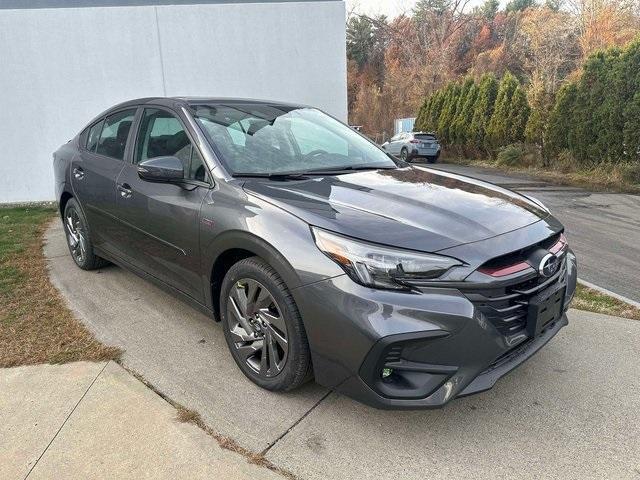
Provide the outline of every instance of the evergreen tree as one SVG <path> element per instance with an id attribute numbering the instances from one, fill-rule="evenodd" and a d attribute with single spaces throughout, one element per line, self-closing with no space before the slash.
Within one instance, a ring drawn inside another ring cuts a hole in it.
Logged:
<path id="1" fill-rule="evenodd" d="M 437 133 L 440 137 L 440 141 L 446 145 L 452 144 L 451 143 L 450 127 L 455 117 L 455 112 L 458 96 L 460 93 L 460 85 L 457 83 L 449 83 L 445 89 L 444 99 L 437 124 Z"/>
<path id="2" fill-rule="evenodd" d="M 622 57 L 621 77 L 626 79 L 624 95 L 624 103 L 623 118 L 624 124 L 623 131 L 624 157 L 628 161 L 640 162 L 640 38 L 629 45 Z"/>
<path id="3" fill-rule="evenodd" d="M 450 131 L 451 143 L 457 145 L 463 145 L 465 142 L 465 127 L 464 123 L 463 110 L 471 91 L 475 86 L 474 79 L 469 77 L 465 79 L 460 90 L 457 101 L 456 106 L 455 116 L 450 127 Z"/>
<path id="4" fill-rule="evenodd" d="M 531 8 L 537 6 L 537 2 L 534 0 L 510 0 L 506 5 L 505 10 L 507 13 L 514 12 L 518 12 L 526 10 L 527 8 Z"/>
<path id="5" fill-rule="evenodd" d="M 628 104 L 625 109 L 624 115 L 625 121 L 623 132 L 624 149 L 625 157 L 628 161 L 640 162 L 640 89 Z"/>
<path id="6" fill-rule="evenodd" d="M 496 99 L 494 111 L 487 126 L 486 133 L 486 139 L 487 147 L 495 151 L 501 146 L 509 145 L 512 133 L 510 122 L 512 115 L 511 109 L 513 96 L 519 87 L 519 82 L 510 72 L 506 72 L 500 83 Z"/>
<path id="7" fill-rule="evenodd" d="M 413 10 L 413 17 L 414 21 L 421 23 L 425 21 L 433 15 L 438 16 L 444 15 L 451 6 L 450 0 L 419 0 L 416 4 Z"/>
<path id="8" fill-rule="evenodd" d="M 582 162 L 586 162 L 590 157 L 594 157 L 595 145 L 606 113 L 602 105 L 607 86 L 604 80 L 606 74 L 605 70 L 607 61 L 605 52 L 599 52 L 590 57 L 585 63 L 582 74 L 578 82 L 574 110 L 574 118 L 575 126 L 572 130 L 569 139 L 570 148 L 576 158 Z"/>
<path id="9" fill-rule="evenodd" d="M 482 149 L 485 143 L 486 129 L 493 112 L 498 89 L 498 82 L 493 74 L 486 74 L 481 79 L 477 90 L 476 97 L 473 107 L 473 112 L 467 135 L 468 140 L 467 145 L 471 148 L 479 150 Z"/>
<path id="10" fill-rule="evenodd" d="M 414 126 L 414 131 L 421 131 L 425 130 L 426 126 L 426 118 L 427 112 L 430 106 L 433 96 L 428 96 L 424 101 L 422 105 L 419 110 Z"/>
<path id="11" fill-rule="evenodd" d="M 364 67 L 370 59 L 375 42 L 374 33 L 374 29 L 372 23 L 369 18 L 358 16 L 353 16 L 348 19 L 346 32 L 347 40 L 346 46 L 348 58 L 354 60 L 360 68 Z"/>
<path id="12" fill-rule="evenodd" d="M 530 113 L 530 109 L 524 88 L 522 86 L 518 85 L 511 98 L 510 109 L 507 123 L 508 127 L 507 134 L 504 145 L 522 142 L 525 140 L 525 130 Z"/>
<path id="13" fill-rule="evenodd" d="M 573 132 L 575 125 L 575 112 L 577 96 L 577 85 L 574 83 L 569 83 L 560 88 L 556 96 L 555 104 L 550 114 L 546 130 L 546 147 L 551 156 L 557 156 L 562 150 L 571 149 L 572 144 Z"/>
<path id="14" fill-rule="evenodd" d="M 479 8 L 479 14 L 487 20 L 493 20 L 498 12 L 500 5 L 500 0 L 486 0 Z"/>

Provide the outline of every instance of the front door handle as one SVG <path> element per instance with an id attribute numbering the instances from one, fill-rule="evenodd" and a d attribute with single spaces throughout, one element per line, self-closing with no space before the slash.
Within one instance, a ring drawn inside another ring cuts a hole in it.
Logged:
<path id="1" fill-rule="evenodd" d="M 73 174 L 76 179 L 81 180 L 84 178 L 84 172 L 82 168 L 80 167 L 75 167 L 73 170 Z"/>
<path id="2" fill-rule="evenodd" d="M 125 183 L 123 184 L 119 184 L 117 185 L 117 189 L 120 194 L 122 198 L 130 198 L 132 195 L 132 190 L 129 184 Z"/>

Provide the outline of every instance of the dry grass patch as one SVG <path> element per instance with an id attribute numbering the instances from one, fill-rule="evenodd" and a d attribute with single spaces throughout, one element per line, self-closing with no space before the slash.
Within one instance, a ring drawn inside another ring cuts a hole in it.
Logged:
<path id="1" fill-rule="evenodd" d="M 184 407 L 178 404 L 173 405 L 177 408 L 177 420 L 181 422 L 194 424 L 203 430 L 217 441 L 220 447 L 237 453 L 247 458 L 248 462 L 257 465 L 267 468 L 291 480 L 297 479 L 292 473 L 278 467 L 265 458 L 263 454 L 255 453 L 241 446 L 234 440 L 228 437 L 219 434 L 206 425 L 202 419 L 199 413 Z"/>
<path id="2" fill-rule="evenodd" d="M 577 187 L 599 192 L 607 192 L 640 194 L 640 185 L 637 181 L 635 172 L 629 173 L 630 166 L 626 165 L 604 165 L 577 171 L 573 167 L 567 168 L 563 165 L 558 165 L 558 169 L 548 168 L 543 168 L 539 166 L 515 166 L 497 163 L 487 159 L 483 160 L 473 160 L 452 156 L 441 160 L 444 162 L 481 167 L 504 173 L 520 174 L 556 185 Z"/>
<path id="3" fill-rule="evenodd" d="M 0 208 L 0 367 L 45 363 L 62 363 L 81 360 L 98 361 L 117 359 L 121 352 L 118 348 L 104 346 L 71 314 L 58 292 L 49 281 L 47 266 L 42 250 L 43 235 L 47 225 L 57 216 L 55 208 L 41 207 L 21 207 L 17 208 Z"/>
<path id="4" fill-rule="evenodd" d="M 627 318 L 631 319 L 640 320 L 640 309 L 615 298 L 582 285 L 578 284 L 575 296 L 573 300 L 572 307 L 581 310 Z"/>
<path id="5" fill-rule="evenodd" d="M 277 473 L 290 480 L 297 480 L 297 477 L 288 471 L 276 466 L 265 457 L 266 450 L 261 453 L 255 453 L 239 445 L 236 441 L 217 432 L 205 424 L 200 414 L 194 410 L 185 407 L 164 394 L 139 373 L 134 371 L 119 361 L 120 365 L 148 388 L 154 392 L 176 409 L 176 421 L 183 423 L 188 423 L 196 426 L 201 429 L 218 443 L 220 447 L 237 453 L 245 457 L 249 463 L 261 466 Z"/>

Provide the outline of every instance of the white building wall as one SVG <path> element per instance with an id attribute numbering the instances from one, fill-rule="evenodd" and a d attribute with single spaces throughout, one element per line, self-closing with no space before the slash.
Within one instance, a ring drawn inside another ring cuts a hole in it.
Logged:
<path id="1" fill-rule="evenodd" d="M 234 3 L 174 6 L 108 7 L 0 10 L 0 203 L 54 200 L 51 154 L 63 143 L 74 136 L 91 118 L 112 105 L 132 98 L 163 95 L 228 96 L 270 99 L 315 105 L 344 120 L 347 116 L 345 34 L 345 9 L 342 1 L 276 3 Z"/>

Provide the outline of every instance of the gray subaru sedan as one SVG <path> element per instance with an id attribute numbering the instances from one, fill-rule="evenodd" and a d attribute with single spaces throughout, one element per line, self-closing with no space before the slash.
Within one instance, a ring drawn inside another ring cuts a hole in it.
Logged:
<path id="1" fill-rule="evenodd" d="M 426 408 L 442 406 L 454 398 L 490 389 L 498 379 L 533 355 L 567 324 L 566 312 L 576 287 L 576 262 L 561 225 L 538 200 L 478 180 L 408 164 L 388 154 L 359 133 L 317 109 L 306 106 L 254 100 L 190 98 L 145 98 L 122 103 L 95 117 L 78 135 L 54 153 L 55 187 L 71 256 L 80 269 L 93 270 L 114 262 L 170 291 L 222 324 L 230 353 L 244 375 L 261 387 L 276 391 L 291 390 L 310 379 L 378 408 Z"/>

